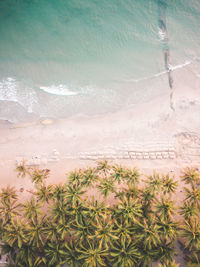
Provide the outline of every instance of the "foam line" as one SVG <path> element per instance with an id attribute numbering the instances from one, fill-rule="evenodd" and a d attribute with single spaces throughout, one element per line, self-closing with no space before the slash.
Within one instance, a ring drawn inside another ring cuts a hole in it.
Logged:
<path id="1" fill-rule="evenodd" d="M 40 89 L 48 93 L 56 95 L 67 96 L 73 96 L 78 94 L 77 92 L 71 91 L 64 85 L 61 84 L 57 86 L 54 85 L 50 86 L 40 86 Z"/>
<path id="2" fill-rule="evenodd" d="M 158 73 L 154 74 L 153 75 L 138 79 L 128 79 L 124 81 L 127 82 L 138 82 L 143 81 L 157 77 L 161 76 L 168 73 L 168 72 L 176 70 L 182 68 L 187 67 L 185 66 L 189 65 L 193 63 L 190 61 L 186 61 L 185 63 L 174 66 L 169 66 L 169 69 Z"/>

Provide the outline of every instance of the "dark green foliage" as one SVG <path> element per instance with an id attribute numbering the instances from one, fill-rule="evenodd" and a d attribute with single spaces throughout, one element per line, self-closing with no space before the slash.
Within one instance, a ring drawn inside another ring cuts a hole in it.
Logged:
<path id="1" fill-rule="evenodd" d="M 141 255 L 140 257 L 140 253 L 134 243 L 131 239 L 125 239 L 119 239 L 118 241 L 114 242 L 111 248 L 110 256 L 110 260 L 112 263 L 112 265 L 117 267 L 119 266 L 124 267 L 128 267 L 137 266 L 137 265 L 139 262 Z"/>
<path id="2" fill-rule="evenodd" d="M 187 184 L 196 184 L 200 182 L 200 173 L 196 170 L 198 169 L 187 167 L 183 172 L 183 173 L 181 177 L 183 181 Z"/>
<path id="3" fill-rule="evenodd" d="M 26 267 L 42 267 L 61 266 L 66 262 L 67 266 L 78 267 L 99 267 L 104 266 L 123 267 L 152 267 L 156 262 L 165 267 L 178 267 L 174 260 L 175 250 L 175 241 L 180 237 L 182 243 L 188 266 L 200 266 L 200 226 L 199 219 L 200 193 L 198 185 L 200 175 L 196 169 L 187 168 L 181 177 L 187 185 L 184 190 L 185 198 L 178 211 L 175 205 L 174 196 L 178 185 L 177 181 L 168 174 L 162 175 L 155 172 L 144 180 L 140 179 L 141 175 L 136 168 L 131 169 L 118 165 L 111 165 L 106 161 L 100 161 L 95 168 L 89 168 L 76 170 L 67 175 L 67 183 L 55 185 L 45 184 L 49 174 L 49 170 L 27 168 L 24 161 L 17 169 L 20 177 L 29 176 L 35 188 L 30 198 L 24 203 L 19 203 L 17 191 L 12 187 L 2 188 L 0 194 L 0 236 L 2 243 L 2 253 L 8 254 L 9 260 L 8 266 Z M 175 221 L 178 212 L 181 217 L 182 223 Z M 88 195 L 88 188 L 92 188 L 93 196 Z"/>

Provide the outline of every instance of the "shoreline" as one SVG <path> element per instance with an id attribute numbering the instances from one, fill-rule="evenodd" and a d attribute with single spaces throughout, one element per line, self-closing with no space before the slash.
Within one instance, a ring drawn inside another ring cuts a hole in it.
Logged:
<path id="1" fill-rule="evenodd" d="M 179 85 L 174 94 L 176 104 L 176 108 L 175 112 L 170 109 L 169 102 L 169 94 L 157 98 L 152 101 L 137 105 L 131 108 L 112 113 L 92 117 L 78 116 L 68 119 L 59 119 L 54 121 L 50 121 L 52 123 L 41 124 L 40 121 L 28 121 L 16 124 L 12 124 L 5 121 L 0 121 L 0 171 L 6 175 L 1 175 L 0 181 L 3 185 L 5 180 L 12 184 L 18 183 L 15 178 L 11 178 L 9 176 L 13 177 L 12 170 L 16 161 L 24 158 L 28 160 L 43 159 L 43 164 L 47 166 L 58 166 L 60 161 L 68 166 L 76 167 L 83 166 L 104 158 L 121 163 L 129 163 L 135 166 L 152 169 L 159 167 L 171 166 L 180 167 L 190 164 L 196 166 L 200 163 L 200 124 L 198 116 L 194 116 L 194 114 L 200 114 L 200 98 L 196 86 L 189 91 L 184 87 L 182 91 Z M 47 161 L 53 157 L 54 149 L 59 153 L 59 161 Z M 48 122 L 47 118 L 42 118 L 42 120 Z M 187 69 L 182 69 L 184 71 L 188 74 Z M 55 167 L 58 171 L 60 167 Z"/>

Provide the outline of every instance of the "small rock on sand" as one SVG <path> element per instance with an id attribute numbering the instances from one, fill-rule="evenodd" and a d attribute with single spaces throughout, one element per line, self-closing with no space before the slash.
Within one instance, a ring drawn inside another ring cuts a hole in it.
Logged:
<path id="1" fill-rule="evenodd" d="M 45 119 L 39 122 L 43 125 L 52 125 L 54 122 L 54 120 L 50 119 Z"/>

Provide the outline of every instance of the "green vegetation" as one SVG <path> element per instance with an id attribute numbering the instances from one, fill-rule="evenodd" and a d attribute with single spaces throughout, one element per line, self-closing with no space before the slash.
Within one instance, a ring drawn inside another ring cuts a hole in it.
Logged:
<path id="1" fill-rule="evenodd" d="M 93 267 L 110 266 L 129 267 L 136 266 L 140 267 L 151 266 L 156 262 L 161 266 L 170 267 L 179 266 L 175 261 L 177 239 L 181 244 L 188 266 L 200 266 L 200 230 L 199 213 L 200 205 L 199 172 L 191 167 L 185 170 L 181 178 L 186 183 L 182 197 L 185 196 L 180 207 L 176 207 L 175 199 L 177 198 L 176 192 L 178 185 L 176 180 L 168 174 L 160 175 L 155 172 L 143 180 L 137 169 L 131 169 L 116 165 L 111 165 L 106 161 L 98 162 L 97 167 L 76 170 L 68 174 L 65 183 L 56 185 L 47 184 L 49 170 L 43 170 L 27 167 L 23 161 L 22 166 L 17 166 L 18 176 L 23 178 L 27 176 L 31 179 L 34 187 L 31 197 L 22 204 L 15 188 L 11 187 L 2 188 L 0 194 L 0 236 L 2 253 L 8 254 L 8 266 L 26 267 L 61 266 L 67 262 L 67 266 L 80 267 Z"/>

